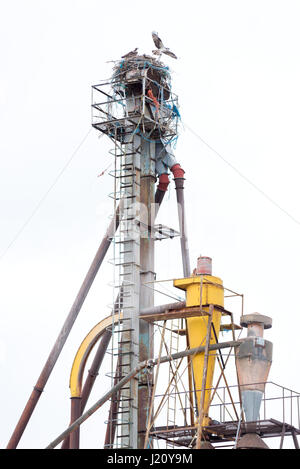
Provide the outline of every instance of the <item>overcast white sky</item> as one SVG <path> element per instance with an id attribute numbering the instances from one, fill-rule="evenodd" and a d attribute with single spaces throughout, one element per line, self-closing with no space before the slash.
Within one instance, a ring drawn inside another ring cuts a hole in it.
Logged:
<path id="1" fill-rule="evenodd" d="M 1 320 L 0 338 L 1 402 L 0 446 L 6 445 L 75 297 L 107 226 L 113 202 L 106 196 L 113 188 L 112 177 L 96 177 L 110 162 L 111 143 L 93 129 L 71 163 L 12 245 L 6 249 L 34 210 L 90 128 L 90 86 L 111 74 L 111 64 L 106 63 L 137 47 L 148 54 L 153 49 L 151 30 L 157 30 L 166 43 L 179 57 L 178 62 L 166 57 L 165 62 L 173 70 L 173 89 L 179 96 L 182 120 L 247 178 L 291 215 L 287 215 L 267 199 L 182 125 L 175 155 L 186 171 L 186 198 L 191 260 L 194 265 L 199 254 L 212 256 L 213 273 L 223 279 L 224 285 L 245 295 L 245 312 L 259 312 L 273 317 L 274 326 L 265 336 L 274 343 L 274 359 L 270 376 L 271 381 L 300 391 L 299 364 L 299 289 L 300 267 L 299 239 L 300 229 L 299 187 L 300 67 L 299 55 L 300 35 L 300 3 L 296 0 L 254 0 L 142 1 L 50 0 L 2 0 L 0 4 L 0 54 L 1 59 L 0 108 L 1 147 L 0 196 L 1 221 L 0 252 L 0 298 Z M 73 358 L 79 343 L 93 325 L 108 314 L 107 304 L 111 302 L 111 292 L 108 287 L 111 269 L 105 261 L 19 447 L 43 448 L 63 430 L 69 419 L 68 379 Z M 179 241 L 159 243 L 156 267 L 158 279 L 182 276 Z M 160 220 L 173 227 L 177 225 L 174 189 L 174 182 L 160 212 Z M 103 428 L 98 421 L 87 435 L 83 437 L 83 445 L 101 446 Z M 92 404 L 104 392 L 100 385 L 91 400 Z"/>

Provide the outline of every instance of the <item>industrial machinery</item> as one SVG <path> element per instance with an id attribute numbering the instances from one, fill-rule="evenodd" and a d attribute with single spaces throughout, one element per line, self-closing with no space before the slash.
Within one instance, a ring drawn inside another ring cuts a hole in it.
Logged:
<path id="1" fill-rule="evenodd" d="M 267 381 L 272 359 L 272 343 L 263 337 L 263 331 L 272 325 L 271 318 L 258 314 L 244 314 L 243 295 L 225 287 L 221 278 L 212 274 L 212 259 L 203 255 L 198 258 L 196 268 L 192 271 L 190 265 L 184 198 L 184 172 L 174 155 L 180 117 L 178 98 L 172 89 L 170 70 L 161 61 L 161 53 L 168 53 L 168 49 L 160 47 L 155 57 L 132 52 L 115 62 L 112 79 L 93 86 L 92 126 L 113 142 L 111 175 L 113 179 L 113 217 L 59 336 L 45 365 L 7 448 L 16 448 L 108 249 L 112 249 L 112 261 L 114 268 L 113 292 L 114 302 L 109 316 L 103 319 L 87 334 L 76 352 L 70 376 L 71 407 L 69 427 L 47 446 L 53 448 L 59 445 L 66 450 L 80 448 L 80 426 L 105 403 L 110 402 L 105 434 L 101 443 L 103 448 L 171 448 L 214 449 L 226 447 L 238 449 L 267 448 L 264 438 L 277 437 L 281 448 L 285 437 L 291 436 L 294 446 L 298 449 L 299 419 L 299 394 Z M 155 242 L 166 242 L 174 238 L 180 240 L 183 276 L 169 281 L 169 288 L 177 302 L 156 304 L 157 291 L 163 292 L 164 279 L 157 280 L 155 270 Z M 155 222 L 168 186 L 170 170 L 174 177 L 178 210 L 179 230 Z M 111 389 L 89 409 L 84 410 L 104 358 L 111 353 Z M 240 324 L 235 324 L 234 315 L 225 303 L 233 298 L 239 301 Z M 95 358 L 87 374 L 85 367 L 92 352 Z M 247 338 L 240 338 L 243 328 L 247 328 Z M 231 340 L 220 340 L 228 334 Z M 284 412 L 278 416 L 278 408 Z"/>

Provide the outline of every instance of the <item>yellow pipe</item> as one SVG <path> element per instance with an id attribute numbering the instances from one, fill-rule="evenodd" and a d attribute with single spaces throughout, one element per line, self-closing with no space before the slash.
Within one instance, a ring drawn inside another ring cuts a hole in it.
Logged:
<path id="1" fill-rule="evenodd" d="M 209 275 L 198 275 L 193 277 L 174 280 L 174 286 L 186 291 L 186 307 L 192 306 L 207 305 L 224 306 L 224 296 L 223 283 L 220 278 Z M 195 348 L 201 345 L 205 346 L 205 341 L 207 333 L 208 316 L 187 318 L 187 326 L 189 345 L 190 348 Z M 194 382 L 198 407 L 198 412 L 200 412 L 200 408 L 202 381 L 204 365 L 204 353 L 201 353 L 192 358 Z M 208 358 L 206 389 L 212 388 L 215 363 L 215 354 Z M 212 320 L 217 339 L 219 335 L 222 312 L 213 309 Z M 203 423 L 204 426 L 208 424 L 208 410 L 211 394 L 211 390 L 205 391 L 204 408 L 205 413 Z M 217 343 L 214 332 L 212 329 L 210 344 Z M 208 311 L 209 306 L 203 306 L 203 310 Z"/>
<path id="2" fill-rule="evenodd" d="M 69 385 L 70 387 L 71 397 L 80 397 L 82 389 L 82 380 L 86 362 L 91 351 L 94 346 L 103 334 L 107 328 L 113 324 L 115 324 L 122 320 L 122 313 L 107 317 L 101 321 L 95 326 L 90 331 L 82 342 L 75 356 L 72 367 L 70 377 Z"/>

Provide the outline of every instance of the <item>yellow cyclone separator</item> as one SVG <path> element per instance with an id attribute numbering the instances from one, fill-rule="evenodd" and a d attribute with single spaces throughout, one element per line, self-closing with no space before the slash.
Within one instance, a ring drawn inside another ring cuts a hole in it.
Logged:
<path id="1" fill-rule="evenodd" d="M 202 310 L 208 311 L 210 303 L 212 305 L 224 307 L 224 294 L 223 283 L 220 278 L 210 275 L 198 275 L 193 277 L 174 280 L 174 286 L 186 291 L 186 307 L 205 305 Z M 208 316 L 187 318 L 187 326 L 189 345 L 190 348 L 195 348 L 199 346 L 205 346 L 207 332 Z M 193 373 L 196 396 L 198 408 L 198 413 L 200 408 L 202 382 L 204 366 L 204 353 L 199 353 L 192 358 Z M 212 388 L 215 363 L 215 353 L 207 359 L 208 361 L 206 387 L 204 402 L 204 416 L 203 425 L 208 425 L 208 412 L 211 394 L 210 388 Z M 210 344 L 214 344 L 219 336 L 222 313 L 214 308 L 212 318 L 213 326 L 211 332 Z"/>
<path id="2" fill-rule="evenodd" d="M 82 380 L 85 367 L 88 358 L 90 353 L 94 346 L 101 337 L 107 328 L 113 324 L 116 324 L 122 321 L 123 317 L 122 313 L 117 313 L 106 318 L 101 321 L 95 326 L 91 330 L 84 339 L 79 347 L 74 359 L 71 371 L 69 385 L 70 387 L 71 397 L 80 397 L 82 389 Z"/>

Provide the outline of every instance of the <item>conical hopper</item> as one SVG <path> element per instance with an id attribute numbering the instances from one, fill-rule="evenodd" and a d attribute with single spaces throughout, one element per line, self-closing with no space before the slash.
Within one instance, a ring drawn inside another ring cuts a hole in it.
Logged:
<path id="1" fill-rule="evenodd" d="M 222 279 L 211 275 L 211 259 L 206 257 L 199 257 L 197 266 L 192 277 L 174 280 L 174 286 L 186 291 L 186 307 L 202 305 L 202 310 L 208 312 L 210 304 L 217 306 L 224 307 L 224 291 Z M 200 345 L 205 346 L 208 326 L 208 316 L 187 318 L 187 327 L 189 346 L 191 348 L 199 347 Z M 200 415 L 201 395 L 202 383 L 204 367 L 204 353 L 197 353 L 192 359 L 193 378 L 197 405 L 198 413 Z M 211 389 L 213 385 L 213 379 L 216 355 L 211 354 L 208 359 L 207 369 L 206 388 L 203 407 L 204 413 L 203 426 L 207 425 L 208 421 L 207 417 L 209 408 L 211 393 Z M 214 308 L 212 315 L 212 320 L 213 326 L 211 332 L 210 344 L 215 344 L 218 340 L 222 314 L 220 310 Z"/>
<path id="2" fill-rule="evenodd" d="M 256 449 L 254 450 L 261 449 L 269 449 L 269 448 L 266 444 L 257 434 L 253 433 L 249 433 L 244 435 L 239 439 L 239 440 L 237 444 L 236 449 Z"/>
<path id="3" fill-rule="evenodd" d="M 248 336 L 241 344 L 238 350 L 237 358 L 236 362 L 238 378 L 242 396 L 242 404 L 247 422 L 257 421 L 259 418 L 259 413 L 262 400 L 272 361 L 272 343 L 263 338 L 263 332 L 265 328 L 271 327 L 272 321 L 269 317 L 255 313 L 241 317 L 241 325 L 248 328 Z"/>

